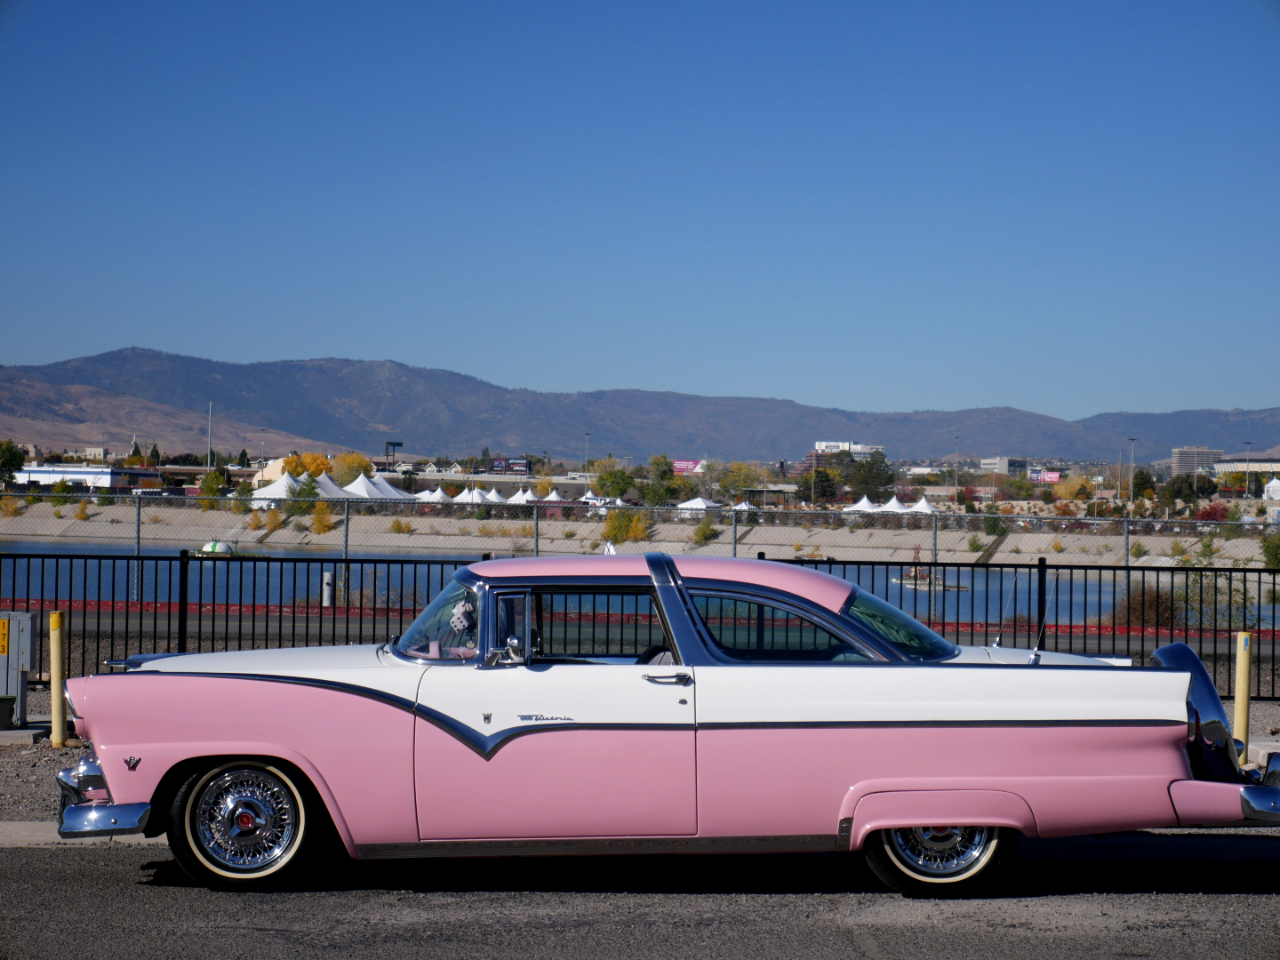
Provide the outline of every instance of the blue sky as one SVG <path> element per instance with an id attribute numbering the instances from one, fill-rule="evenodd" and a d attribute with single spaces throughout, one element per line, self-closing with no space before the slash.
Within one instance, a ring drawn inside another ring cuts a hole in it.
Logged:
<path id="1" fill-rule="evenodd" d="M 40 363 L 132 345 L 235 361 L 325 356 L 382 359 L 467 372 L 498 384 L 556 391 L 623 387 L 776 397 L 853 410 L 949 409 L 1005 404 L 1076 419 L 1100 411 L 1275 406 L 1280 335 L 1280 4 L 1155 3 L 519 4 L 12 3 L 0 5 L 0 362 Z"/>

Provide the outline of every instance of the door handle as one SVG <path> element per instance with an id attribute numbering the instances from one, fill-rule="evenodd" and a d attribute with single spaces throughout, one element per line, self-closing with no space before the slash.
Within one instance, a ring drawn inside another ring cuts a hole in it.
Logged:
<path id="1" fill-rule="evenodd" d="M 674 684 L 681 685 L 687 685 L 692 682 L 692 677 L 686 673 L 679 673 L 672 675 L 652 675 L 646 674 L 642 675 L 642 679 L 654 683 Z"/>

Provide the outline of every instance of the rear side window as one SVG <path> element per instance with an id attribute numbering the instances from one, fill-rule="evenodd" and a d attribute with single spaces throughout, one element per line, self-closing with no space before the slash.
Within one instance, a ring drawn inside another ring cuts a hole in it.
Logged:
<path id="1" fill-rule="evenodd" d="M 610 662 L 635 663 L 643 656 L 647 662 L 672 648 L 652 593 L 634 590 L 607 592 L 534 592 L 533 603 L 531 648 L 534 659 L 587 660 Z"/>
<path id="2" fill-rule="evenodd" d="M 868 662 L 872 659 L 865 651 L 794 611 L 761 602 L 711 594 L 693 594 L 693 602 L 705 626 L 722 653 L 734 659 L 755 662 Z"/>
<path id="3" fill-rule="evenodd" d="M 925 661 L 946 659 L 956 654 L 958 647 L 904 612 L 870 593 L 859 589 L 855 591 L 842 612 L 845 617 L 861 626 L 894 647 L 908 660 Z"/>

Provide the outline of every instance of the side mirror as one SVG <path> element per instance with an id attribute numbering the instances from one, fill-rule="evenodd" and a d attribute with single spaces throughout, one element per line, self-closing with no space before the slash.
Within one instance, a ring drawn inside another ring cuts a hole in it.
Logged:
<path id="1" fill-rule="evenodd" d="M 517 663 L 524 662 L 523 645 L 520 639 L 514 635 L 507 638 L 506 647 L 506 662 Z"/>

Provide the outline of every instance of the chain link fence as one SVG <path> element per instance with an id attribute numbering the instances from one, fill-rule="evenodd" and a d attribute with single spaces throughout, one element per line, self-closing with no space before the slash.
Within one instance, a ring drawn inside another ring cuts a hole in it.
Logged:
<path id="1" fill-rule="evenodd" d="M 1274 523 L 1024 516 L 993 514 L 850 513 L 839 510 L 794 511 L 750 508 L 603 507 L 581 502 L 461 504 L 359 499 L 254 501 L 183 496 L 46 494 L 40 497 L 0 494 L 0 552 L 80 550 L 128 555 L 197 551 L 214 542 L 239 556 L 293 554 L 349 558 L 406 554 L 451 557 L 663 552 L 677 554 L 903 563 L 1021 564 L 1045 557 L 1055 563 L 1102 566 L 1251 568 L 1280 566 L 1280 525 Z"/>

